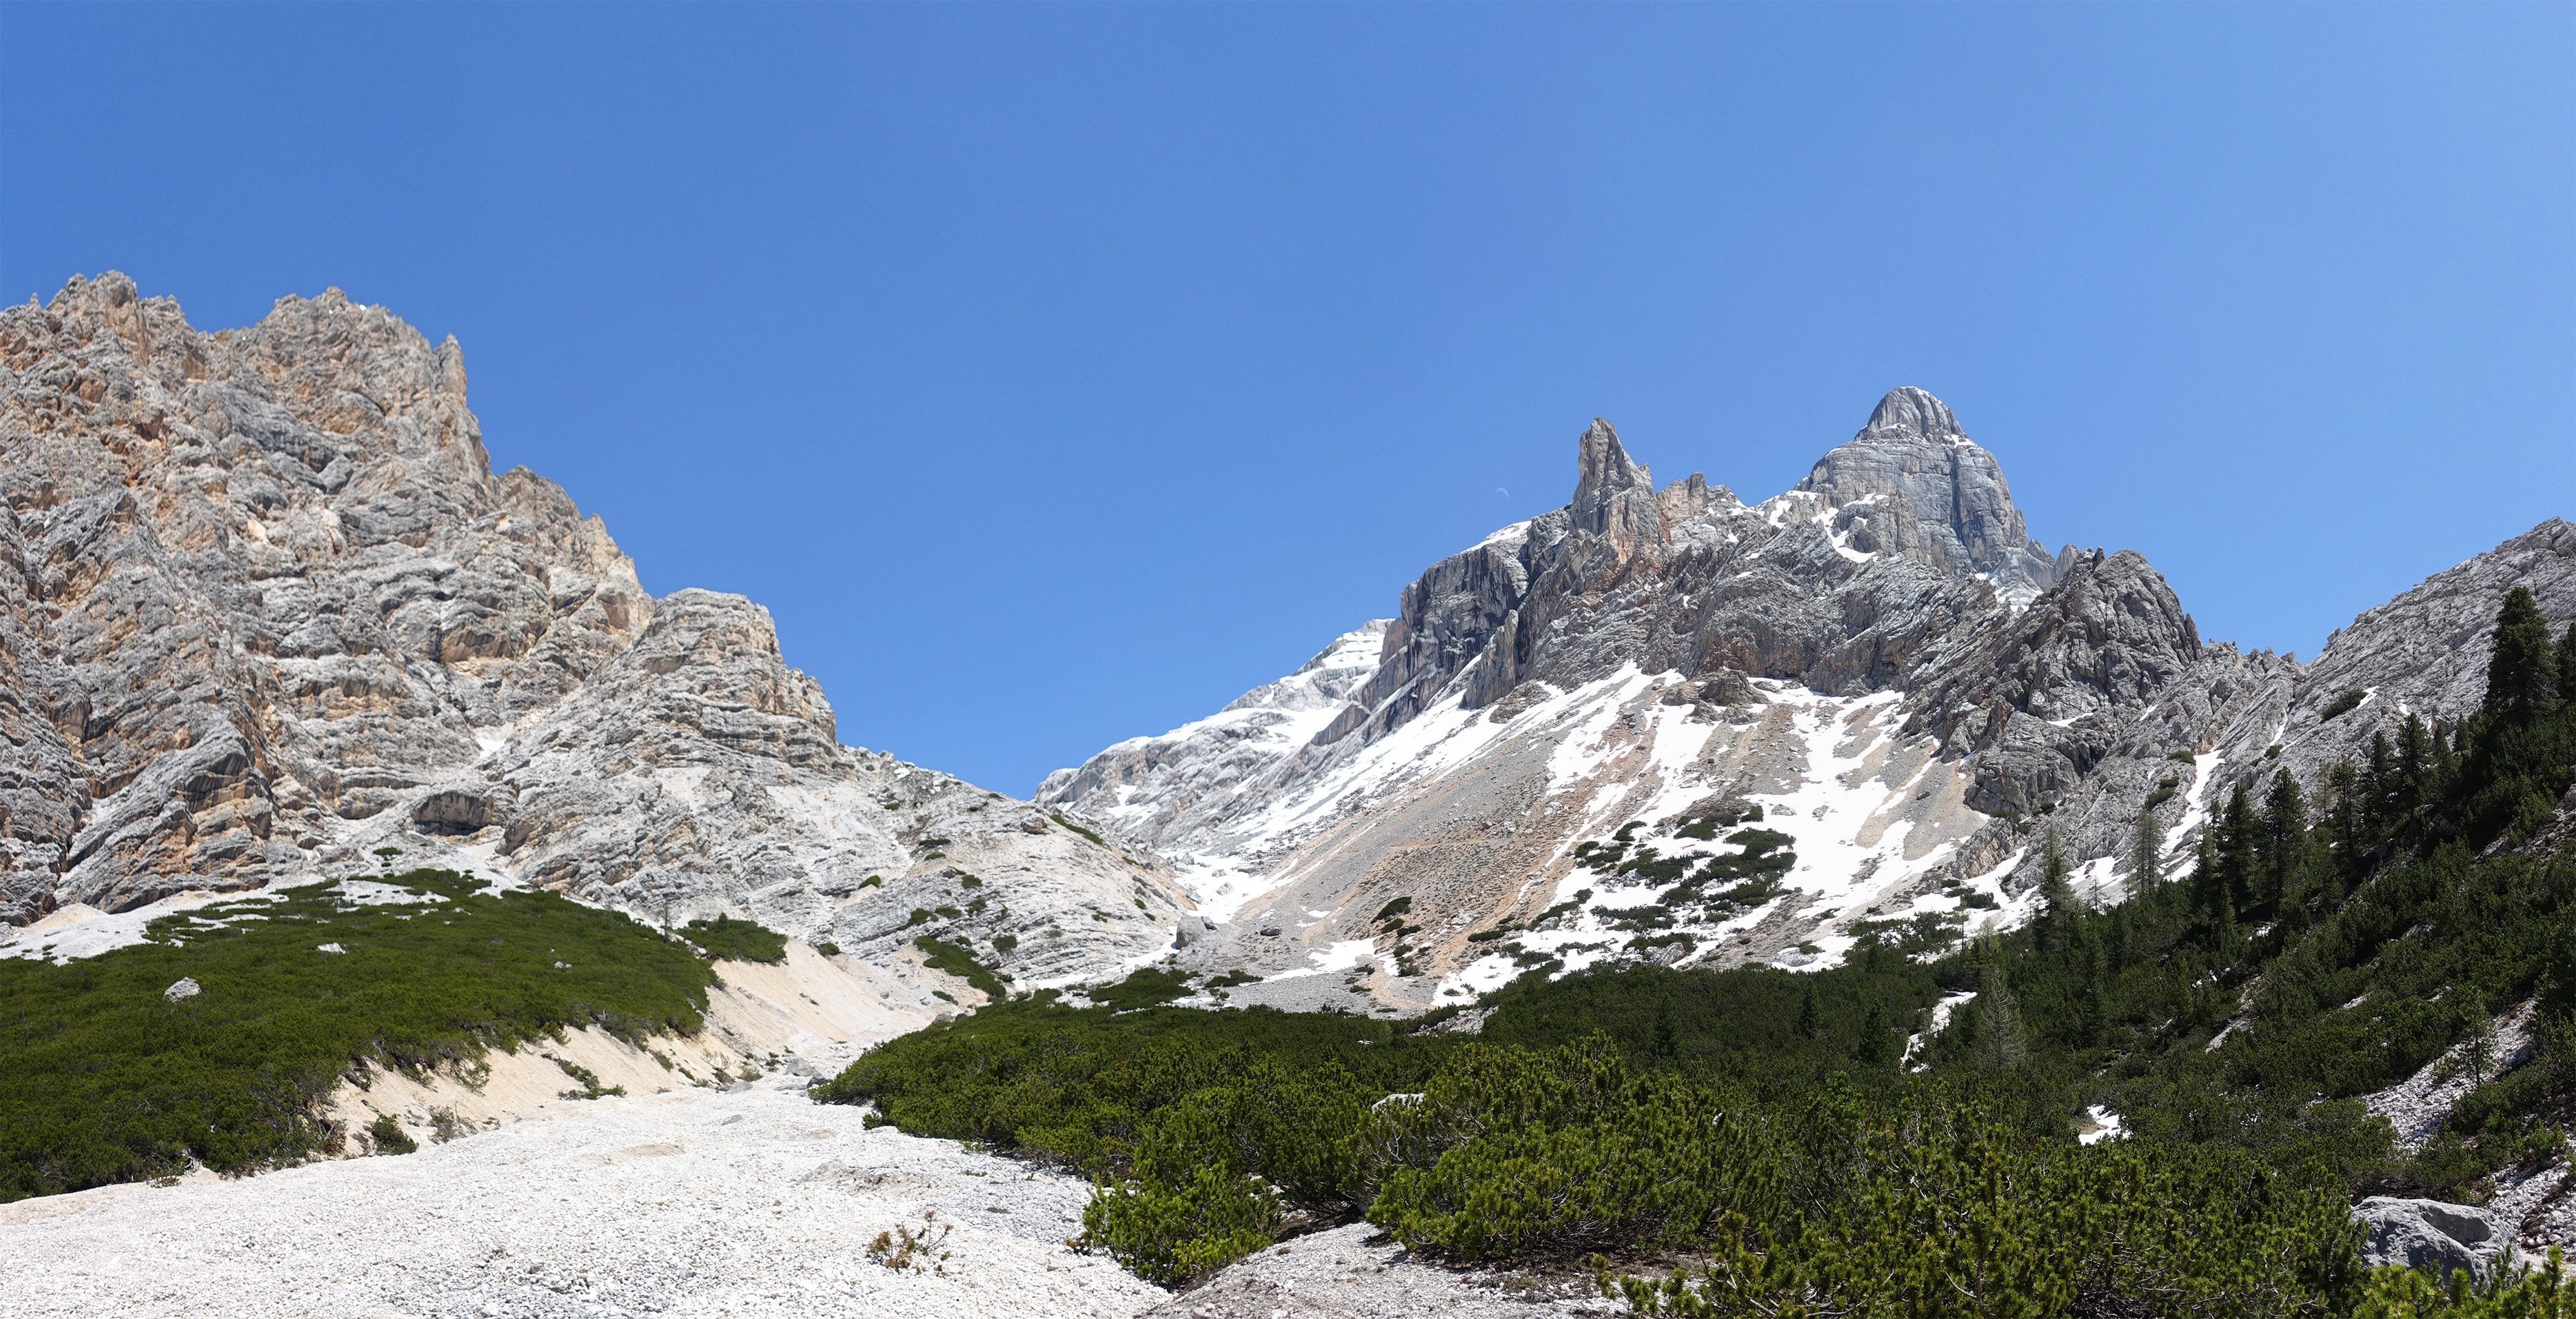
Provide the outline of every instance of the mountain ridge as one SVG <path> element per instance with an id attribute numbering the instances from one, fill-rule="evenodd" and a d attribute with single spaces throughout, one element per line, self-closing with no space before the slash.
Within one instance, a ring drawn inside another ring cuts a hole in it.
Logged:
<path id="1" fill-rule="evenodd" d="M 1029 981 L 1093 976 L 1168 946 L 1189 904 L 1152 866 L 1056 826 L 1041 811 L 888 755 L 844 746 L 820 684 L 784 663 L 768 611 L 736 594 L 689 590 L 651 597 L 598 518 L 525 467 L 495 475 L 467 400 L 462 351 L 337 292 L 281 300 L 257 325 L 207 334 L 114 272 L 0 313 L 0 754 L 0 918 L 20 926 L 66 906 L 124 912 L 192 891 L 238 891 L 373 869 L 384 856 L 562 892 L 666 924 L 722 914 L 746 916 L 916 978 L 924 991 L 969 992 L 923 967 L 916 939 L 933 935 Z"/>
<path id="2" fill-rule="evenodd" d="M 2368 742 L 2362 720 L 2298 735 L 2332 697 L 2316 689 L 2372 630 L 2368 613 L 2314 665 L 2205 639 L 2164 578 L 2135 551 L 2041 551 L 1994 461 L 1928 391 L 1900 386 L 1791 490 L 1752 506 L 1698 473 L 1659 488 L 1603 419 L 1580 435 L 1570 501 L 1434 564 L 1402 591 L 1376 666 L 1333 719 L 1302 744 L 1235 745 L 1212 759 L 1185 746 L 1188 731 L 1127 741 L 1042 782 L 1035 798 L 1170 859 L 1210 915 L 1246 914 L 1199 946 L 1197 959 L 1297 979 L 1284 1004 L 1356 993 L 1382 1009 L 1413 1010 L 1486 986 L 1506 967 L 1467 935 L 1513 931 L 1591 890 L 1573 848 L 1636 819 L 1670 860 L 1683 817 L 1731 794 L 1778 809 L 1803 781 L 1851 799 L 1804 802 L 1817 817 L 1853 809 L 1850 831 L 1802 839 L 1801 854 L 1844 855 L 1858 880 L 1803 889 L 1820 900 L 1610 932 L 1663 960 L 1812 965 L 1860 920 L 2018 920 L 2052 833 L 2097 897 L 2124 890 L 2139 811 L 2156 810 L 2172 866 L 2229 784 L 2262 775 L 2278 755 L 2307 780 Z M 2506 577 L 2535 579 L 2552 618 L 2576 615 L 2576 552 L 2544 527 L 2494 553 L 2539 537 L 2509 574 L 2454 568 L 2477 582 L 2439 604 L 2452 643 L 2439 653 L 2384 653 L 2362 667 L 2438 670 L 2445 718 L 2459 719 L 2476 635 Z M 1369 915 L 1400 896 L 1444 923 L 1394 935 Z M 1620 763 L 1570 777 L 1544 767 L 1571 738 Z M 1543 940 L 1515 937 L 1516 968 L 1591 938 Z M 1850 720 L 1854 741 L 1819 742 L 1817 718 Z M 1414 726 L 1403 767 L 1371 749 Z M 1439 973 L 1436 995 L 1406 988 L 1424 966 Z M 1902 822 L 1908 842 L 1890 851 L 1874 842 Z M 1617 918 L 1574 918 L 1593 937 Z M 1701 842 L 1677 845 L 1704 861 L 1720 850 Z"/>

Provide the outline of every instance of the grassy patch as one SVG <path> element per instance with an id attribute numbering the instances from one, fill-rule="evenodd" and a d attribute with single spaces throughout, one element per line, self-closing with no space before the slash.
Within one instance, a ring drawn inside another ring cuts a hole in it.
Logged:
<path id="1" fill-rule="evenodd" d="M 418 1074 L 572 1028 L 596 1026 L 634 1042 L 660 1030 L 697 1031 L 713 970 L 678 944 L 626 917 L 541 892 L 485 893 L 483 882 L 440 870 L 390 877 L 421 901 L 357 906 L 333 882 L 286 890 L 281 897 L 219 903 L 152 922 L 147 942 L 62 965 L 0 958 L 0 1201 L 183 1172 L 192 1160 L 229 1174 L 294 1163 L 336 1137 L 318 1119 L 318 1104 L 346 1073 L 361 1079 L 370 1063 Z M 163 992 L 185 977 L 202 991 L 171 1001 Z"/>

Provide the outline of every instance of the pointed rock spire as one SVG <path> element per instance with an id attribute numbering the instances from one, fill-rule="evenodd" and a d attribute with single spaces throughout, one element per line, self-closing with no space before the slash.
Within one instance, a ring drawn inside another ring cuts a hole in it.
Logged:
<path id="1" fill-rule="evenodd" d="M 1579 441 L 1578 483 L 1569 507 L 1575 529 L 1601 534 L 1617 545 L 1623 558 L 1641 541 L 1663 542 L 1664 532 L 1656 504 L 1650 469 L 1629 459 L 1612 425 L 1596 417 Z"/>

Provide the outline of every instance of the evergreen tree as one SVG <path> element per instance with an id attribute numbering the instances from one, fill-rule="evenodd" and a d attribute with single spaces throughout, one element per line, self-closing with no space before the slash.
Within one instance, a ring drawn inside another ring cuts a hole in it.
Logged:
<path id="1" fill-rule="evenodd" d="M 2071 950 L 2078 974 L 2079 1013 L 2078 1026 L 2081 1044 L 2086 1047 L 2098 1047 L 2106 1037 L 2109 1015 L 2107 981 L 2100 946 L 2084 929 L 2078 928 Z"/>
<path id="2" fill-rule="evenodd" d="M 2131 896 L 2149 897 L 2161 887 L 2161 864 L 2163 845 L 2163 832 L 2151 809 L 2141 810 L 2132 839 L 2130 866 L 2131 875 L 2130 884 Z"/>
<path id="3" fill-rule="evenodd" d="M 2576 704 L 2576 621 L 2571 621 L 2556 647 L 2556 683 L 2558 698 L 2562 704 Z"/>
<path id="4" fill-rule="evenodd" d="M 2395 804 L 2399 778 L 2394 750 L 2384 729 L 2374 730 L 2369 754 L 2367 774 L 2367 793 L 2363 814 L 2364 825 L 2375 831 L 2385 828 L 2396 815 Z"/>
<path id="5" fill-rule="evenodd" d="M 2240 781 L 2232 788 L 2228 803 L 2219 823 L 2217 846 L 2219 872 L 2231 915 L 2249 911 L 2253 905 L 2256 864 L 2255 850 L 2260 830 L 2245 784 Z"/>
<path id="6" fill-rule="evenodd" d="M 1896 1060 L 1898 1047 L 1887 1007 L 1883 999 L 1873 998 L 1855 1056 L 1860 1063 L 1873 1068 L 1888 1066 Z"/>
<path id="7" fill-rule="evenodd" d="M 1818 1039 L 1822 1032 L 1821 1015 L 1815 989 L 1811 981 L 1804 992 L 1800 1010 L 1794 1028 L 1799 1038 L 1809 1040 Z"/>
<path id="8" fill-rule="evenodd" d="M 2012 1070 L 2021 1066 L 2028 1056 L 2028 1047 L 2017 1003 L 2007 983 L 2004 954 L 1998 940 L 1989 935 L 1980 940 L 1979 952 L 1982 969 L 1973 1036 L 1975 1055 L 1980 1064 L 1992 1070 Z"/>
<path id="9" fill-rule="evenodd" d="M 2124 903 L 2112 908 L 2110 915 L 2108 970 L 2115 975 L 2128 967 L 2132 959 L 2131 934 L 2128 904 Z"/>
<path id="10" fill-rule="evenodd" d="M 2400 733 L 2395 761 L 2395 790 L 2392 796 L 2394 818 L 2403 819 L 2412 815 L 2415 808 L 2424 798 L 2431 754 L 2431 735 L 2420 714 L 2410 713 Z"/>
<path id="11" fill-rule="evenodd" d="M 2339 760 L 2329 769 L 2328 782 L 2332 794 L 2328 816 L 2329 845 L 2333 850 L 2332 874 L 2346 885 L 2359 879 L 2365 823 L 2365 803 L 2361 801 L 2360 772 L 2349 758 Z M 2330 896 L 2330 904 L 2342 896 L 2338 892 Z"/>
<path id="12" fill-rule="evenodd" d="M 2554 705 L 2557 668 L 2546 621 L 2529 589 L 2518 585 L 2508 593 L 2497 617 L 2495 640 L 2489 666 L 2483 712 L 2517 725 L 2527 724 Z"/>
<path id="13" fill-rule="evenodd" d="M 2216 843 L 2217 825 L 2212 822 L 2203 825 L 2196 836 L 2194 865 L 2191 890 L 2193 911 L 2222 947 L 2229 939 L 2234 920 L 2234 908 Z"/>
<path id="14" fill-rule="evenodd" d="M 2276 921 L 2285 918 L 2299 895 L 2299 881 L 2308 846 L 2306 811 L 2303 794 L 2294 776 L 2286 768 L 2277 773 L 2266 801 L 2261 821 L 2263 900 Z"/>
<path id="15" fill-rule="evenodd" d="M 2055 827 L 2052 823 L 2045 832 L 2041 890 L 2042 904 L 2037 933 L 2040 945 L 2045 951 L 2056 952 L 2065 948 L 2077 914 L 2077 903 L 2068 879 L 2069 871 Z"/>

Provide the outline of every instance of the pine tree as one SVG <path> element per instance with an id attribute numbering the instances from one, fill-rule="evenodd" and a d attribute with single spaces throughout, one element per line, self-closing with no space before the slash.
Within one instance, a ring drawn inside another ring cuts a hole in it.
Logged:
<path id="1" fill-rule="evenodd" d="M 2108 956 L 2108 970 L 2115 975 L 2128 967 L 2132 959 L 2131 936 L 2128 904 L 2124 903 L 2111 909 Z"/>
<path id="2" fill-rule="evenodd" d="M 2460 1063 L 2470 1074 L 2473 1086 L 2482 1086 L 2490 1079 L 2498 1063 L 2498 1035 L 2493 1022 L 2484 1009 L 2478 995 L 2472 992 L 2462 994 L 2458 1007 L 2461 1038 Z"/>
<path id="3" fill-rule="evenodd" d="M 2329 806 L 2328 827 L 2333 856 L 2332 874 L 2346 884 L 2356 881 L 2360 874 L 2365 805 L 2360 799 L 2360 772 L 2349 758 L 2338 760 L 2329 770 L 2328 780 L 2332 795 Z M 2340 891 L 2331 897 L 2339 899 Z"/>
<path id="4" fill-rule="evenodd" d="M 2213 927 L 2232 922 L 2232 907 L 2228 900 L 2226 883 L 2220 867 L 2216 845 L 2216 823 L 2205 823 L 2195 837 L 2195 850 L 2191 886 L 2192 907 L 2194 914 Z"/>
<path id="5" fill-rule="evenodd" d="M 1979 1063 L 1992 1070 L 2015 1070 L 2027 1059 L 2028 1047 L 2016 1001 L 2008 985 L 2001 946 L 1991 935 L 1980 941 L 1981 979 L 1974 1033 L 1974 1051 Z"/>
<path id="6" fill-rule="evenodd" d="M 2410 713 L 2400 734 L 2395 762 L 2397 787 L 2393 797 L 2396 818 L 2411 816 L 2417 804 L 2427 796 L 2425 790 L 2431 756 L 2431 735 L 2420 714 Z"/>
<path id="7" fill-rule="evenodd" d="M 1795 1031 L 1799 1038 L 1809 1040 L 1817 1039 L 1822 1033 L 1821 1015 L 1816 992 L 1811 981 L 1804 992 L 1800 1011 L 1795 1024 Z"/>
<path id="8" fill-rule="evenodd" d="M 2130 864 L 2130 887 L 2132 896 L 2150 896 L 2162 886 L 2161 865 L 2163 845 L 2163 832 L 2151 809 L 2141 809 L 2133 837 Z"/>
<path id="9" fill-rule="evenodd" d="M 1855 1053 L 1856 1060 L 1869 1067 L 1885 1067 L 1895 1060 L 1898 1047 L 1887 1007 L 1883 1000 L 1873 998 L 1860 1041 Z"/>
<path id="10" fill-rule="evenodd" d="M 2557 693 L 2561 704 L 2576 704 L 2576 621 L 2571 621 L 2557 645 L 2555 666 Z"/>
<path id="11" fill-rule="evenodd" d="M 2248 912 L 2253 906 L 2253 886 L 2256 878 L 2255 849 L 2260 829 L 2245 785 L 2241 780 L 2233 788 L 2218 831 L 2218 867 L 2231 914 Z"/>
<path id="12" fill-rule="evenodd" d="M 2283 919 L 2298 896 L 2299 880 L 2308 846 L 2306 811 L 2303 794 L 2294 776 L 2286 768 L 2277 773 L 2267 798 L 2261 821 L 2264 901 L 2276 920 Z"/>
<path id="13" fill-rule="evenodd" d="M 2079 928 L 2071 949 L 2079 976 L 2079 1032 L 2083 1046 L 2093 1047 L 2102 1044 L 2107 1032 L 2109 1012 L 2107 984 L 2101 952 L 2097 943 Z"/>
<path id="14" fill-rule="evenodd" d="M 2517 725 L 2526 724 L 2554 705 L 2557 663 L 2553 654 L 2546 621 L 2529 589 L 2518 585 L 2507 594 L 2497 618 L 2494 647 L 2489 664 L 2483 712 Z"/>
<path id="15" fill-rule="evenodd" d="M 2042 908 L 2037 932 L 2042 949 L 2051 952 L 2063 951 L 2077 913 L 2077 903 L 2068 879 L 2069 871 L 2055 827 L 2052 823 L 2045 832 L 2041 886 Z"/>
<path id="16" fill-rule="evenodd" d="M 2363 817 L 2365 825 L 2374 830 L 2384 828 L 2397 814 L 2394 808 L 2399 778 L 2394 750 L 2384 729 L 2374 731 L 2368 759 L 2367 780 L 2368 795 L 2365 802 Z"/>

